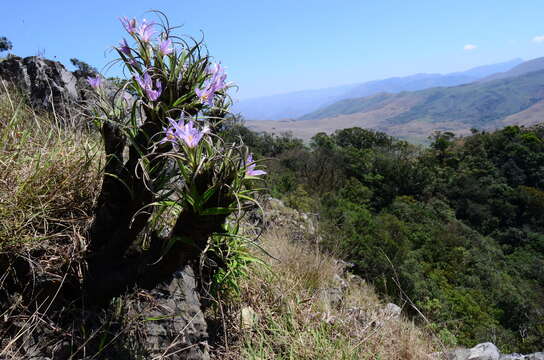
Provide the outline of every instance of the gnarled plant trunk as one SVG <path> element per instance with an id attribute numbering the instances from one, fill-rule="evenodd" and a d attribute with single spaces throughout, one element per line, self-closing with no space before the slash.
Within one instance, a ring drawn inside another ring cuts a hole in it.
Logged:
<path id="1" fill-rule="evenodd" d="M 105 123 L 102 130 L 108 162 L 107 163 L 102 187 L 95 210 L 95 217 L 89 231 L 88 262 L 88 272 L 84 280 L 84 295 L 88 306 L 101 306 L 107 304 L 111 298 L 120 294 L 135 285 L 150 289 L 162 281 L 168 280 L 174 272 L 187 266 L 197 264 L 210 236 L 221 231 L 227 215 L 199 215 L 189 208 L 181 211 L 169 236 L 164 238 L 156 234 L 150 234 L 151 242 L 148 250 L 134 249 L 133 245 L 137 242 L 138 237 L 145 229 L 153 208 L 140 211 L 154 201 L 153 181 L 166 166 L 166 159 L 154 154 L 150 161 L 154 172 L 148 174 L 150 178 L 144 182 L 144 177 L 138 167 L 138 162 L 151 145 L 151 140 L 161 131 L 160 122 L 150 113 L 142 126 L 134 144 L 129 147 L 129 158 L 123 163 L 123 153 L 125 146 L 125 139 L 121 132 L 110 123 Z M 216 206 L 228 207 L 233 199 L 219 191 L 208 201 Z M 197 180 L 201 188 L 206 189 L 211 183 L 213 174 L 200 174 Z"/>

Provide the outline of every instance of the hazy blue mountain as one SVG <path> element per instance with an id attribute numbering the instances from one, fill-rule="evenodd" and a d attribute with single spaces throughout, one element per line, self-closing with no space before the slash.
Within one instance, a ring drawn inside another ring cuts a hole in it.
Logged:
<path id="1" fill-rule="evenodd" d="M 461 135 L 469 135 L 472 128 L 490 130 L 510 125 L 530 126 L 544 122 L 544 69 L 516 76 L 482 82 L 476 82 L 450 87 L 438 87 L 416 91 L 406 91 L 398 93 L 381 93 L 359 98 L 342 100 L 313 112 L 297 120 L 287 121 L 251 121 L 247 123 L 252 130 L 279 134 L 289 131 L 295 136 L 308 140 L 318 132 L 332 133 L 337 130 L 356 126 L 385 132 L 390 135 L 416 142 L 424 143 L 434 131 L 449 131 Z"/>
<path id="2" fill-rule="evenodd" d="M 297 118 L 321 108 L 345 99 L 363 97 L 383 92 L 394 93 L 405 91 L 415 91 L 440 86 L 453 86 L 473 82 L 498 72 L 506 72 L 524 61 L 518 58 L 506 62 L 476 67 L 466 71 L 447 74 L 419 74 L 403 77 L 396 77 L 362 83 L 315 90 L 307 90 L 289 93 L 243 100 L 234 105 L 233 111 L 241 113 L 247 120 L 279 120 L 289 118 Z"/>
<path id="3" fill-rule="evenodd" d="M 508 71 L 489 76 L 479 81 L 468 83 L 461 86 L 439 86 L 416 90 L 411 94 L 401 94 L 404 99 L 408 96 L 425 99 L 424 104 L 417 105 L 409 112 L 411 119 L 427 119 L 434 118 L 434 119 L 459 115 L 477 108 L 482 114 L 493 111 L 492 106 L 501 107 L 506 104 L 513 105 L 520 100 L 519 106 L 527 104 L 517 97 L 521 94 L 522 99 L 527 100 L 539 97 L 541 93 L 530 93 L 520 82 L 520 77 L 523 77 L 524 83 L 539 86 L 539 81 L 543 80 L 540 71 L 544 70 L 544 58 L 537 58 L 520 64 Z M 341 115 L 347 115 L 379 109 L 397 98 L 394 92 L 388 91 L 377 96 L 363 95 L 356 98 L 344 99 L 318 109 L 299 118 L 299 120 L 321 119 Z M 511 91 L 511 94 L 505 93 L 501 91 Z M 455 111 L 455 114 L 447 114 L 451 111 Z M 505 82 L 496 82 L 499 80 L 505 80 Z M 504 99 L 498 96 L 499 92 Z M 478 72 L 483 75 L 486 72 Z M 408 113 L 402 116 L 408 117 Z M 536 78 L 533 82 L 532 77 Z M 423 113 L 427 114 L 421 117 Z"/>
<path id="4" fill-rule="evenodd" d="M 417 93 L 423 100 L 408 111 L 389 119 L 391 123 L 405 123 L 413 121 L 435 122 L 460 121 L 478 128 L 483 128 L 494 122 L 525 110 L 544 99 L 544 70 L 540 70 L 513 77 L 489 81 L 482 83 L 474 83 L 448 88 L 427 89 Z"/>
<path id="5" fill-rule="evenodd" d="M 538 71 L 544 69 L 544 57 L 538 58 L 526 61 L 514 67 L 509 70 L 495 73 L 480 80 L 482 82 L 491 81 L 501 79 L 509 78 L 519 76 L 528 73 Z"/>
<path id="6" fill-rule="evenodd" d="M 412 92 L 404 92 L 395 94 L 385 93 L 365 97 L 342 100 L 304 116 L 299 120 L 331 119 L 341 115 L 347 115 L 360 116 L 371 111 L 375 112 L 382 111 L 385 107 L 401 108 L 401 104 L 409 104 L 402 111 L 386 118 L 389 124 L 401 124 L 415 121 L 428 123 L 449 122 L 460 122 L 480 128 L 514 114 L 519 113 L 544 100 L 544 69 L 517 76 L 483 82 L 477 82 L 451 87 L 438 87 Z M 543 110 L 539 107 L 534 110 L 541 114 Z"/>
<path id="7" fill-rule="evenodd" d="M 368 96 L 378 93 L 384 92 L 389 93 L 396 93 L 404 91 L 416 91 L 436 87 L 447 87 L 470 83 L 495 73 L 507 71 L 524 62 L 518 58 L 505 62 L 496 64 L 480 66 L 466 71 L 447 74 L 420 74 L 404 77 L 397 77 L 381 80 L 371 81 L 360 85 L 352 89 L 346 94 L 345 98 L 352 98 Z"/>
<path id="8" fill-rule="evenodd" d="M 311 90 L 306 90 L 283 94 L 241 100 L 232 107 L 232 111 L 236 113 L 241 113 L 246 119 L 253 120 L 276 120 L 288 118 L 296 118 L 314 110 L 321 106 L 325 106 L 341 99 L 357 84 Z"/>

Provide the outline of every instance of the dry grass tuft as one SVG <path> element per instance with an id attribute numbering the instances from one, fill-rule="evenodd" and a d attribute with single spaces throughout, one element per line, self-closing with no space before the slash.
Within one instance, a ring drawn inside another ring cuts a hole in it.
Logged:
<path id="1" fill-rule="evenodd" d="M 0 85 L 0 337 L 0 357 L 5 356 L 16 359 L 20 350 L 45 329 L 52 333 L 60 329 L 50 328 L 54 322 L 48 321 L 54 300 L 58 295 L 61 287 L 72 286 L 77 287 L 83 271 L 81 257 L 85 247 L 84 232 L 91 217 L 92 205 L 100 183 L 100 169 L 103 158 L 98 137 L 72 127 L 48 114 L 39 114 L 27 105 L 23 97 L 2 81 Z M 52 344 L 35 344 L 47 346 Z"/>
<path id="2" fill-rule="evenodd" d="M 39 116 L 19 98 L 5 91 L 0 94 L 0 248 L 48 239 L 71 237 L 69 229 L 78 228 L 88 220 L 95 194 L 100 181 L 99 172 L 100 161 L 99 142 L 88 134 L 65 127 L 56 126 L 54 120 L 45 115 Z"/>
<path id="3" fill-rule="evenodd" d="M 216 351 L 215 357 L 219 359 L 313 359 L 429 359 L 428 355 L 437 350 L 432 338 L 406 319 L 387 312 L 384 304 L 379 300 L 371 286 L 358 277 L 346 273 L 342 263 L 311 248 L 308 244 L 294 243 L 291 239 L 291 232 L 282 227 L 273 226 L 262 236 L 262 247 L 278 260 L 270 259 L 268 268 L 255 264 L 243 284 L 242 298 L 239 303 L 233 305 L 229 312 L 238 315 L 231 319 L 226 331 L 230 336 L 230 343 Z M 241 320 L 241 311 L 246 313 L 245 320 Z"/>

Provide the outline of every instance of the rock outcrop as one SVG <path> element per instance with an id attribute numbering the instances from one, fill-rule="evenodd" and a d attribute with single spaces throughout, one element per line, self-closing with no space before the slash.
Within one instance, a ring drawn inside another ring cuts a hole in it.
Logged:
<path id="1" fill-rule="evenodd" d="M 289 227 L 297 240 L 301 240 L 305 238 L 318 236 L 315 218 L 312 214 L 308 214 L 291 208 L 285 205 L 284 202 L 278 199 L 270 197 L 264 201 L 266 211 L 266 215 L 264 219 L 257 219 L 265 229 L 273 224 L 279 226 L 285 226 Z M 258 218 L 261 215 L 256 214 Z"/>
<path id="2" fill-rule="evenodd" d="M 488 342 L 477 345 L 469 349 L 462 348 L 453 350 L 440 354 L 435 354 L 439 357 L 433 357 L 436 358 L 451 360 L 544 360 L 544 352 L 540 352 L 526 355 L 516 354 L 501 354 L 498 348 L 493 343 Z"/>
<path id="3" fill-rule="evenodd" d="M 65 115 L 72 105 L 80 100 L 80 93 L 77 78 L 59 62 L 54 61 L 35 56 L 31 57 L 22 58 L 15 56 L 11 56 L 0 63 L 0 78 L 12 83 L 20 89 L 28 98 L 31 105 L 37 109 L 53 111 L 60 114 Z"/>
<path id="4" fill-rule="evenodd" d="M 93 358 L 126 360 L 135 359 L 210 360 L 207 325 L 202 309 L 192 268 L 188 266 L 181 271 L 176 272 L 172 278 L 151 290 L 140 289 L 138 292 L 114 301 L 106 311 L 90 311 L 75 315 L 84 316 L 87 320 L 77 324 L 79 320 L 68 315 L 69 323 L 52 322 L 45 326 L 40 326 L 29 328 L 27 323 L 15 317 L 9 323 L 0 321 L 0 334 L 11 334 L 14 343 L 9 346 L 10 338 L 0 338 L 0 360 L 14 359 L 49 360 L 89 359 Z M 85 333 L 77 333 L 82 329 L 86 329 Z M 107 338 L 107 347 L 102 343 Z M 20 334 L 18 338 L 12 334 Z"/>
<path id="5" fill-rule="evenodd" d="M 145 346 L 149 352 L 151 358 L 162 357 L 170 359 L 205 360 L 209 359 L 207 341 L 208 337 L 206 321 L 202 312 L 193 271 L 188 265 L 184 270 L 176 273 L 170 283 L 160 285 L 148 293 L 154 305 L 151 310 L 141 309 L 143 319 L 153 319 L 142 323 L 142 329 L 146 336 L 146 342 Z"/>

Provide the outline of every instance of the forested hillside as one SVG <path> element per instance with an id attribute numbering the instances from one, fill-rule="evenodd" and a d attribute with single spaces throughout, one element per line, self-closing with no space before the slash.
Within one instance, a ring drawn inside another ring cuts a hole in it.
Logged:
<path id="1" fill-rule="evenodd" d="M 385 134 L 357 128 L 339 130 L 334 135 L 317 134 L 308 148 L 299 140 L 286 136 L 257 135 L 239 126 L 230 130 L 231 134 L 239 135 L 261 156 L 270 158 L 268 188 L 272 195 L 283 198 L 287 204 L 301 210 L 318 213 L 321 221 L 322 247 L 354 263 L 354 271 L 374 284 L 382 295 L 410 306 L 414 315 L 420 311 L 430 320 L 429 326 L 448 344 L 470 345 L 484 341 L 492 341 L 507 351 L 539 351 L 544 341 L 544 168 L 544 127 L 523 128 L 512 126 L 493 133 L 474 131 L 473 136 L 457 139 L 452 133 L 435 133 L 431 148 L 425 149 L 392 138 Z"/>

